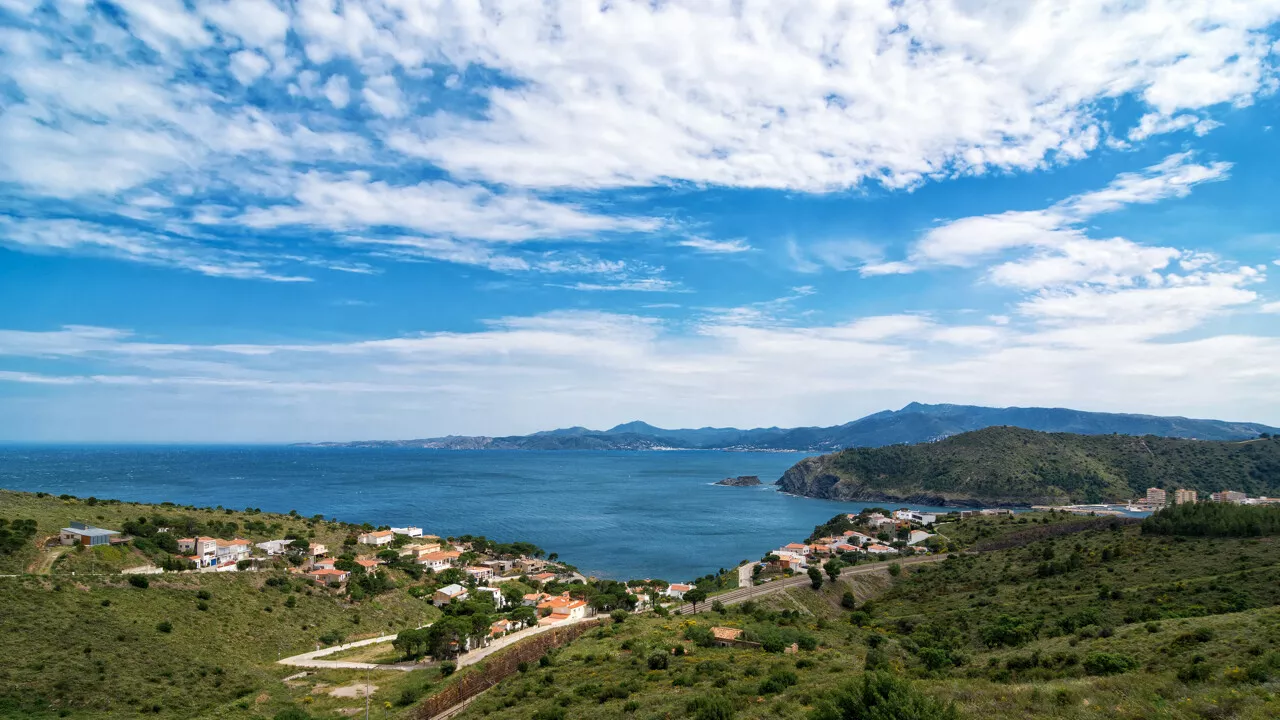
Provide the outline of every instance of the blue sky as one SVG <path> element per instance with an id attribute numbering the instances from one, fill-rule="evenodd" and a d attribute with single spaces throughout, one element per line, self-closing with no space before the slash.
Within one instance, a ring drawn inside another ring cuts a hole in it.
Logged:
<path id="1" fill-rule="evenodd" d="M 1280 0 L 1229 0 L 1121 5 L 1101 2 L 665 2 L 201 1 L 0 0 L 0 441 L 280 441 L 520 433 L 574 424 L 603 427 L 638 418 L 663 426 L 834 424 L 915 400 L 1208 416 L 1280 423 L 1280 131 Z"/>

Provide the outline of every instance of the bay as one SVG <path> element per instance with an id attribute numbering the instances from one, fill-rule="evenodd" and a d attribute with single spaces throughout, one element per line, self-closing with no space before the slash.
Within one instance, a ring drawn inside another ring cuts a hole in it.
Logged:
<path id="1" fill-rule="evenodd" d="M 868 505 L 795 497 L 778 492 L 771 483 L 805 454 L 707 451 L 447 451 L 443 450 L 273 447 L 12 447 L 0 449 L 0 488 L 132 501 L 297 512 L 377 525 L 417 525 L 439 536 L 482 535 L 501 541 L 528 540 L 574 564 L 585 574 L 620 579 L 651 577 L 686 581 L 760 556 L 772 548 L 807 537 L 814 527 L 841 512 L 854 512 Z M 720 478 L 757 474 L 764 485 L 757 487 L 714 486 Z"/>

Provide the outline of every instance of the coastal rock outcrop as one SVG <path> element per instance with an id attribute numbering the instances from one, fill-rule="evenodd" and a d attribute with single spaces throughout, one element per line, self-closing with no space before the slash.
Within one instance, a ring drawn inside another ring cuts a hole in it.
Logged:
<path id="1" fill-rule="evenodd" d="M 739 487 L 757 486 L 762 484 L 760 478 L 754 475 L 742 475 L 744 476 L 731 477 L 718 481 L 716 485 Z"/>

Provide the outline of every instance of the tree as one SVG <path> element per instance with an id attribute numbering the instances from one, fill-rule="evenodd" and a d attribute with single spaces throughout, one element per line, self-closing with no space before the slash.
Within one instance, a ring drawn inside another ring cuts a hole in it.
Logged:
<path id="1" fill-rule="evenodd" d="M 699 587 L 695 586 L 694 588 L 686 592 L 683 599 L 693 604 L 695 614 L 697 611 L 697 607 L 699 603 L 707 599 L 707 591 Z"/>
<path id="2" fill-rule="evenodd" d="M 531 626 L 537 623 L 537 615 L 536 610 L 532 607 L 523 605 L 516 608 L 510 613 L 509 618 L 512 622 L 520 623 L 525 626 Z"/>
<path id="3" fill-rule="evenodd" d="M 823 577 L 822 572 L 815 567 L 809 567 L 807 573 L 810 579 L 811 585 L 814 590 L 819 590 L 823 583 Z"/>
<path id="4" fill-rule="evenodd" d="M 823 566 L 823 567 L 831 581 L 833 582 L 837 580 L 842 564 L 840 561 L 833 558 L 827 561 Z"/>

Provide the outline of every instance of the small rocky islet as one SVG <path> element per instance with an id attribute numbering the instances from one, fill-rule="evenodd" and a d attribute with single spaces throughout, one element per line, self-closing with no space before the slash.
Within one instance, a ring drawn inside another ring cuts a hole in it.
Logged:
<path id="1" fill-rule="evenodd" d="M 757 486 L 762 484 L 759 477 L 754 475 L 741 475 L 743 476 L 729 477 L 725 478 L 714 484 L 723 486 L 742 487 Z"/>

